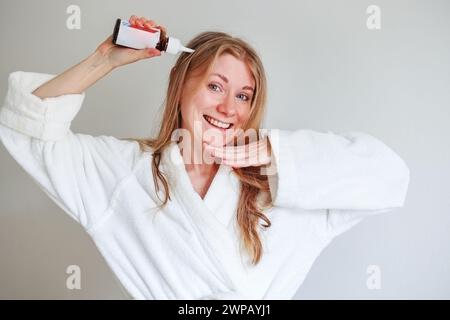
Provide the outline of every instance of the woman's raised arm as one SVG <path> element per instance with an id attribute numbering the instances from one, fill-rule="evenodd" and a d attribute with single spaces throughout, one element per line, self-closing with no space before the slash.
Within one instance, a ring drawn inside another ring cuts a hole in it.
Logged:
<path id="1" fill-rule="evenodd" d="M 133 173 L 133 169 L 140 159 L 141 153 L 138 143 L 134 141 L 126 141 L 107 135 L 95 136 L 72 132 L 71 123 L 81 108 L 85 95 L 84 90 L 118 66 L 152 56 L 144 51 L 115 46 L 109 37 L 86 59 L 59 75 L 17 71 L 10 74 L 7 93 L 3 105 L 0 109 L 0 140 L 9 153 L 47 195 L 62 209 L 85 228 L 89 230 L 100 223 L 107 214 L 113 196 L 123 180 Z"/>
<path id="2" fill-rule="evenodd" d="M 152 48 L 139 50 L 123 47 L 113 44 L 111 35 L 97 47 L 95 51 L 86 58 L 80 62 L 43 84 L 31 93 L 42 99 L 50 97 L 55 97 L 66 94 L 79 94 L 83 92 L 114 69 L 114 68 L 141 60 L 161 55 L 159 50 Z M 156 23 L 143 17 L 138 19 L 134 14 L 129 20 L 132 25 L 136 25 L 149 27 L 156 26 Z M 161 25 L 160 28 L 166 30 Z"/>

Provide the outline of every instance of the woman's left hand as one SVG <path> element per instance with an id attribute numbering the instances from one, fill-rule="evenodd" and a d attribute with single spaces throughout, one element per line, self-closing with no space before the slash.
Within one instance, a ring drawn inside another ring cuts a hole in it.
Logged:
<path id="1" fill-rule="evenodd" d="M 267 137 L 266 137 L 258 141 L 252 142 L 248 144 L 239 146 L 213 146 L 203 141 L 204 148 L 213 156 L 221 159 L 221 163 L 235 168 L 253 166 L 259 166 L 269 164 L 271 163 L 272 152 L 270 142 Z"/>

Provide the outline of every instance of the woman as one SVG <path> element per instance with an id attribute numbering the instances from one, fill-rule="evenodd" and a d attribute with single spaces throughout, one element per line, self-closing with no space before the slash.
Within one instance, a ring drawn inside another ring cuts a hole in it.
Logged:
<path id="1" fill-rule="evenodd" d="M 265 107 L 266 83 L 263 66 L 255 51 L 246 42 L 223 33 L 203 32 L 186 45 L 196 52 L 181 54 L 171 71 L 162 123 L 157 137 L 152 139 L 119 139 L 109 136 L 94 136 L 72 133 L 70 124 L 82 105 L 86 89 L 117 67 L 162 54 L 156 49 L 135 50 L 113 45 L 110 36 L 87 58 L 58 76 L 25 72 L 13 72 L 9 78 L 9 87 L 4 106 L 0 112 L 0 137 L 7 150 L 54 202 L 85 228 L 123 285 L 134 299 L 289 299 L 295 294 L 316 258 L 332 239 L 370 215 L 385 212 L 404 205 L 409 179 L 409 169 L 401 158 L 381 141 L 365 133 L 355 132 L 339 135 L 303 129 L 294 131 L 272 130 L 261 133 L 260 127 Z M 132 16 L 129 23 L 142 27 L 157 26 L 152 20 Z"/>

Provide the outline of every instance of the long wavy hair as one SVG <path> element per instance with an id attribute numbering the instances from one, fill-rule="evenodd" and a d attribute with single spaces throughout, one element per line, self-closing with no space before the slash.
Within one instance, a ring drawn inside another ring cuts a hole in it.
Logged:
<path id="1" fill-rule="evenodd" d="M 266 109 L 267 89 L 267 82 L 264 69 L 261 61 L 254 49 L 242 39 L 233 37 L 226 33 L 209 31 L 201 33 L 188 42 L 187 47 L 194 49 L 195 53 L 181 53 L 171 71 L 166 95 L 163 105 L 163 117 L 159 127 L 159 131 L 155 138 L 123 138 L 129 140 L 138 141 L 141 151 L 151 151 L 153 155 L 151 164 L 155 189 L 160 190 L 159 183 L 163 185 L 165 197 L 162 201 L 160 207 L 164 206 L 170 198 L 170 191 L 166 176 L 160 171 L 159 167 L 163 151 L 171 142 L 172 132 L 181 127 L 181 115 L 180 104 L 183 88 L 188 78 L 194 74 L 206 76 L 216 59 L 223 54 L 227 53 L 246 63 L 255 81 L 256 87 L 251 103 L 249 120 L 245 123 L 243 130 L 254 129 L 257 134 L 257 139 L 260 139 L 259 130 Z M 273 206 L 267 175 L 261 173 L 261 167 L 269 167 L 264 165 L 259 167 L 251 166 L 232 169 L 239 180 L 241 188 L 236 217 L 241 237 L 240 243 L 251 257 L 252 264 L 256 265 L 262 257 L 263 247 L 259 233 L 260 228 L 267 228 L 271 226 L 271 222 L 262 211 Z M 260 224 L 260 219 L 266 223 Z"/>

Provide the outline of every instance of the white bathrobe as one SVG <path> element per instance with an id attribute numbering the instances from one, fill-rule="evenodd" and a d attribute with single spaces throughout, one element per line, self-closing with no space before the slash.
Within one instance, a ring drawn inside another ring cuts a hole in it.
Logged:
<path id="1" fill-rule="evenodd" d="M 236 214 L 240 185 L 230 166 L 221 165 L 204 199 L 199 196 L 193 188 L 184 166 L 178 146 L 174 141 L 164 152 L 160 169 L 167 174 L 170 186 L 171 201 L 160 211 L 156 208 L 159 203 L 153 182 L 151 167 L 151 152 L 141 153 L 137 142 L 122 140 L 107 135 L 95 136 L 73 133 L 69 126 L 81 107 L 85 94 L 71 94 L 42 99 L 30 93 L 36 88 L 56 75 L 17 71 L 10 74 L 8 92 L 0 114 L 0 138 L 9 153 L 51 199 L 87 231 L 112 270 L 133 299 L 291 299 L 304 280 L 314 261 L 333 238 L 354 226 L 368 216 L 404 206 L 409 180 L 409 169 L 403 160 L 381 141 L 365 133 L 355 132 L 339 135 L 331 132 L 325 133 L 305 129 L 293 131 L 273 129 L 267 134 L 272 144 L 277 174 L 270 176 L 270 189 L 274 202 L 274 208 L 264 211 L 272 223 L 270 228 L 260 231 L 264 251 L 260 263 L 253 267 L 245 250 L 240 250 Z M 163 199 L 162 187 L 158 195 Z M 17 194 L 18 199 L 27 195 Z"/>

